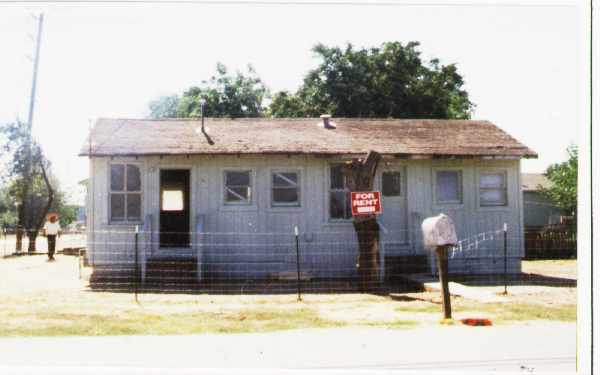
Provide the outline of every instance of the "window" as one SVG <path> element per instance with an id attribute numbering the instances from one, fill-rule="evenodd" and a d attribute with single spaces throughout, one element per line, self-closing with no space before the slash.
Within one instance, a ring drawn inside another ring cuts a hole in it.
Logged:
<path id="1" fill-rule="evenodd" d="M 481 207 L 496 206 L 508 206 L 507 197 L 507 179 L 506 172 L 481 172 L 479 178 L 479 198 Z"/>
<path id="2" fill-rule="evenodd" d="M 341 165 L 334 165 L 330 167 L 329 205 L 330 219 L 348 219 L 351 217 L 350 198 L 350 194 L 344 177 L 341 171 Z"/>
<path id="3" fill-rule="evenodd" d="M 130 164 L 111 164 L 110 169 L 110 222 L 140 221 L 141 217 L 141 181 L 140 170 L 138 166 Z"/>
<path id="4" fill-rule="evenodd" d="M 400 172 L 382 172 L 382 195 L 386 197 L 392 197 L 401 195 L 401 176 Z"/>
<path id="5" fill-rule="evenodd" d="M 299 197 L 300 193 L 299 182 L 299 177 L 297 172 L 274 172 L 271 177 L 272 201 L 272 206 L 300 206 L 300 202 Z"/>
<path id="6" fill-rule="evenodd" d="M 227 171 L 225 174 L 225 204 L 250 204 L 251 200 L 251 180 L 250 171 Z"/>
<path id="7" fill-rule="evenodd" d="M 436 184 L 436 202 L 439 204 L 462 204 L 462 172 L 457 170 L 441 170 L 436 172 L 435 178 Z"/>

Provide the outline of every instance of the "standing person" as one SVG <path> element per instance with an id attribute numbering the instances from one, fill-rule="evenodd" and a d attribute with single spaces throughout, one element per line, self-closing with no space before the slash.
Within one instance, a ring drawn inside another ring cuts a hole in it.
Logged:
<path id="1" fill-rule="evenodd" d="M 60 233 L 61 229 L 56 215 L 51 215 L 44 225 L 43 230 L 43 235 L 47 237 L 48 247 L 48 261 L 55 261 L 54 256 L 56 245 L 56 238 Z"/>

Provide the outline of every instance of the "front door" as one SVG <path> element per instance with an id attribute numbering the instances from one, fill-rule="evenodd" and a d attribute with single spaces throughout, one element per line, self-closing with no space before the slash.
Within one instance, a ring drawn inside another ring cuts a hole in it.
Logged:
<path id="1" fill-rule="evenodd" d="M 400 167 L 393 169 L 386 169 L 381 174 L 381 190 L 383 211 L 378 220 L 384 226 L 387 231 L 384 236 L 384 240 L 390 249 L 406 244 L 408 238 L 406 188 L 406 176 L 404 168 Z"/>
<path id="2" fill-rule="evenodd" d="M 190 171 L 186 169 L 166 169 L 160 171 L 160 207 L 159 230 L 160 228 L 159 242 L 160 248 L 186 248 L 190 247 Z"/>

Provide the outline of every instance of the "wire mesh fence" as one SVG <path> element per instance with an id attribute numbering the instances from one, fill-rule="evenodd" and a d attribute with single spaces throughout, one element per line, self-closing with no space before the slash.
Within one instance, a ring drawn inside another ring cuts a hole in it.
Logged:
<path id="1" fill-rule="evenodd" d="M 423 247 L 422 238 L 417 234 L 382 230 L 375 245 L 373 262 L 362 262 L 356 233 L 351 229 L 314 232 L 247 232 L 193 232 L 185 233 L 189 241 L 175 247 L 164 243 L 164 238 L 174 238 L 152 230 L 138 230 L 134 227 L 118 227 L 94 232 L 64 234 L 57 241 L 57 253 L 81 256 L 77 271 L 81 277 L 81 268 L 89 264 L 89 286 L 92 290 L 136 292 L 249 293 L 295 293 L 299 289 L 303 292 L 333 293 L 369 291 L 422 291 L 425 283 L 437 281 L 436 253 Z M 452 279 L 471 285 L 500 285 L 536 281 L 522 272 L 521 262 L 524 255 L 524 237 L 518 233 L 504 232 L 503 228 L 493 228 L 482 232 L 461 238 L 456 245 L 447 247 L 448 269 Z M 3 255 L 14 254 L 14 234 L 0 237 L 0 249 Z M 376 277 L 368 280 L 366 285 L 359 280 L 359 268 L 371 267 Z M 559 285 L 572 283 L 572 280 L 557 278 L 539 278 L 539 282 Z M 47 250 L 46 238 L 39 236 L 37 251 L 42 252 Z M 23 236 L 23 248 L 26 253 L 28 238 Z"/>

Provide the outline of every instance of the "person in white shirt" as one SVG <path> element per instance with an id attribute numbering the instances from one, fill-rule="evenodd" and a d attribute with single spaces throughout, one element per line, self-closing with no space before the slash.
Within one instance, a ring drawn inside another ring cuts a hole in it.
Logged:
<path id="1" fill-rule="evenodd" d="M 51 215 L 44 225 L 43 230 L 43 235 L 47 237 L 48 247 L 48 261 L 55 261 L 54 256 L 56 244 L 56 237 L 61 233 L 61 228 L 56 215 Z"/>

